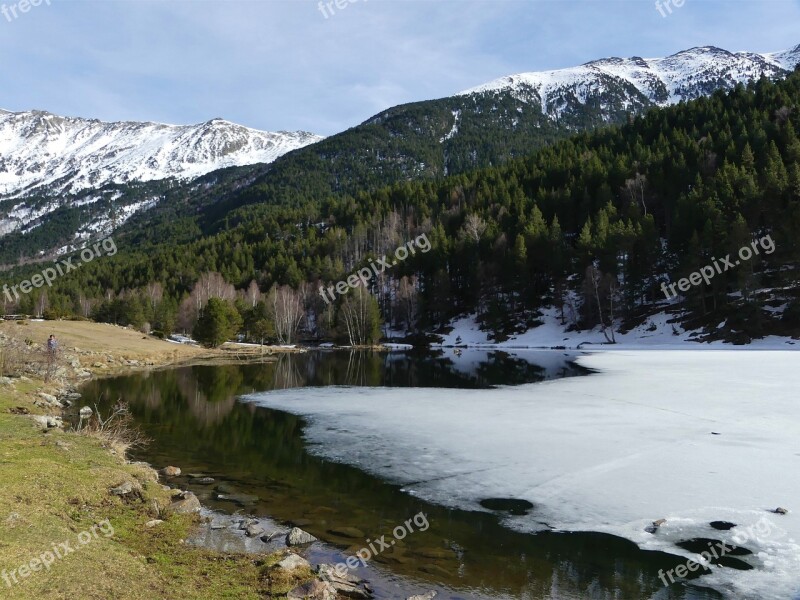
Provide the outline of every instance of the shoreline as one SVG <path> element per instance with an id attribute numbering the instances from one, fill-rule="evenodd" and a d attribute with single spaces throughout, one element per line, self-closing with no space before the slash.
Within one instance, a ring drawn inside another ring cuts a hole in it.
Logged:
<path id="1" fill-rule="evenodd" d="M 45 406 L 43 395 L 65 400 L 78 392 L 78 386 L 93 380 L 129 374 L 199 365 L 244 364 L 276 361 L 281 352 L 293 353 L 306 352 L 314 348 L 270 348 L 270 352 L 244 353 L 228 350 L 208 350 L 165 342 L 128 329 L 108 325 L 82 323 L 76 327 L 113 337 L 116 347 L 109 347 L 107 338 L 81 343 L 82 347 L 71 346 L 68 341 L 76 334 L 68 332 L 74 322 L 43 322 L 40 328 L 25 332 L 44 340 L 43 332 L 56 329 L 64 340 L 62 360 L 65 372 L 52 381 L 46 382 L 27 375 L 12 381 L 15 393 L 10 408 L 0 401 L 0 413 L 19 407 L 28 407 L 28 420 L 53 418 L 63 421 L 65 407 Z M 267 550 L 247 555 L 225 552 L 219 553 L 206 547 L 188 550 L 183 541 L 196 534 L 204 526 L 193 513 L 170 517 L 166 525 L 154 526 L 153 534 L 168 529 L 173 533 L 164 540 L 172 544 L 167 556 L 216 556 L 216 560 L 229 561 L 246 570 L 255 569 L 251 585 L 258 586 L 263 576 L 264 564 L 269 571 L 280 557 L 288 556 L 286 550 L 278 551 L 279 556 L 266 560 Z M 115 481 L 125 479 L 141 484 L 141 492 L 147 499 L 160 503 L 166 512 L 174 502 L 177 489 L 166 490 L 163 484 L 170 481 L 158 475 L 157 466 L 130 461 L 112 447 L 101 444 L 100 451 L 114 463 L 110 468 Z M 80 436 L 40 420 L 39 432 L 33 426 L 25 437 L 30 441 L 55 438 L 57 443 L 73 444 Z M 617 350 L 662 350 L 654 347 L 628 347 L 617 344 L 580 348 L 585 352 L 594 353 Z M 8 328 L 15 334 L 24 328 L 12 323 L 0 323 L 0 342 L 6 346 Z M 290 580 L 293 584 L 321 581 L 303 564 L 302 576 Z M 559 350 L 563 348 L 520 348 L 468 346 L 469 350 Z M 769 350 L 765 348 L 704 346 L 702 350 Z M 141 511 L 134 511 L 139 530 L 145 523 Z M 41 344 L 25 344 L 34 352 L 44 353 Z M 9 384 L 4 379 L 0 384 L 0 399 L 7 390 Z M 466 346 L 440 346 L 429 349 L 458 349 Z M 73 410 L 82 405 L 83 400 L 74 398 Z M 133 347 L 135 340 L 148 347 L 144 349 Z M 694 350 L 683 345 L 668 350 Z M 356 349 L 338 347 L 319 350 L 352 350 Z M 13 416 L 18 424 L 24 420 L 18 414 Z M 147 521 L 162 520 L 159 513 Z M 100 486 L 106 499 L 108 486 Z M 3 557 L 0 551 L 0 566 L 4 566 Z M 0 496 L 0 517 L 2 517 L 2 500 Z M 139 475 L 130 475 L 134 469 Z M 203 595 L 185 597 L 212 597 Z M 255 568 L 254 561 L 262 564 Z M 120 509 L 127 507 L 123 501 Z M 382 348 L 390 352 L 394 348 Z"/>
<path id="2" fill-rule="evenodd" d="M 0 367 L 20 369 L 15 377 L 0 376 L 0 440 L 9 441 L 4 432 L 12 432 L 21 451 L 17 460 L 0 460 L 0 474 L 5 484 L 0 493 L 0 531 L 8 542 L 0 550 L 0 570 L 10 574 L 8 597 L 21 599 L 60 598 L 69 590 L 72 597 L 103 597 L 130 598 L 175 596 L 175 581 L 182 582 L 180 598 L 216 598 L 237 590 L 235 597 L 246 599 L 282 597 L 299 586 L 331 586 L 323 575 L 315 574 L 295 550 L 265 551 L 254 554 L 218 552 L 184 543 L 201 528 L 199 501 L 191 492 L 170 488 L 154 465 L 128 460 L 125 444 L 64 428 L 65 411 L 89 404 L 80 396 L 79 387 L 89 381 L 150 370 L 160 370 L 192 365 L 274 361 L 280 351 L 261 356 L 230 355 L 230 351 L 179 347 L 122 327 L 85 322 L 60 321 L 28 323 L 0 322 Z M 78 526 L 62 518 L 76 502 L 83 507 L 80 520 L 87 530 L 100 522 L 113 524 L 114 535 L 48 568 L 46 574 L 30 573 L 42 549 L 65 537 Z M 43 477 L 41 493 L 20 504 L 28 480 L 30 448 L 37 448 L 37 479 Z M 52 331 L 60 341 L 59 363 L 48 366 L 43 342 Z M 95 582 L 103 591 L 87 593 L 86 579 L 99 573 L 112 574 Z M 34 534 L 15 528 L 18 520 L 28 523 Z M 20 557 L 32 557 L 30 570 Z M 108 564 L 109 555 L 116 557 L 113 566 Z M 59 485 L 49 485 L 51 479 L 59 479 Z M 73 455 L 87 457 L 75 462 Z"/>

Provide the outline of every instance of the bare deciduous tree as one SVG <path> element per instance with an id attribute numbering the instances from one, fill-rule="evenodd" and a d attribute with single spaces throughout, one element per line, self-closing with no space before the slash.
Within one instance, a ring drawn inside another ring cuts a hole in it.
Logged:
<path id="1" fill-rule="evenodd" d="M 354 289 L 343 301 L 340 310 L 340 315 L 351 345 L 355 346 L 359 345 L 363 346 L 372 344 L 377 341 L 380 324 L 379 312 L 376 301 L 372 296 L 362 285 Z"/>
<path id="2" fill-rule="evenodd" d="M 643 174 L 637 172 L 634 178 L 625 180 L 625 189 L 634 204 L 641 204 L 644 216 L 648 215 L 645 199 L 645 192 L 647 185 L 647 177 Z"/>
<path id="3" fill-rule="evenodd" d="M 466 218 L 461 230 L 462 236 L 476 243 L 477 244 L 488 226 L 482 217 L 474 213 L 470 213 Z"/>
<path id="4" fill-rule="evenodd" d="M 405 323 L 406 329 L 410 329 L 414 324 L 417 318 L 418 306 L 418 300 L 417 279 L 414 275 L 413 277 L 403 276 L 400 280 L 398 286 L 394 310 L 397 320 Z"/>
<path id="5" fill-rule="evenodd" d="M 593 304 L 597 311 L 596 316 L 604 336 L 609 343 L 615 343 L 614 320 L 614 314 L 616 299 L 619 291 L 616 279 L 611 275 L 605 275 L 594 265 L 587 266 L 584 282 L 584 302 Z"/>
<path id="6" fill-rule="evenodd" d="M 274 286 L 270 291 L 267 304 L 273 315 L 276 336 L 281 344 L 291 344 L 295 341 L 297 332 L 305 314 L 301 295 L 289 286 Z"/>
<path id="7" fill-rule="evenodd" d="M 144 294 L 147 299 L 151 309 L 155 309 L 159 305 L 163 298 L 163 286 L 158 282 L 152 282 L 145 285 Z"/>
<path id="8" fill-rule="evenodd" d="M 249 285 L 245 293 L 245 300 L 253 309 L 257 303 L 261 300 L 262 294 L 258 285 L 256 281 L 252 280 Z"/>

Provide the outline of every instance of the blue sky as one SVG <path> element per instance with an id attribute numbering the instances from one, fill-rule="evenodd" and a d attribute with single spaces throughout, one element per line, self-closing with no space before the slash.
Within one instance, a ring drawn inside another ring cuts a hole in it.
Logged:
<path id="1" fill-rule="evenodd" d="M 665 18 L 656 9 L 654 0 L 602 1 L 540 0 L 338 0 L 345 7 L 323 16 L 316 0 L 39 0 L 43 3 L 13 18 L 0 17 L 0 108 L 11 110 L 43 109 L 60 114 L 115 120 L 146 120 L 185 124 L 221 117 L 252 127 L 268 130 L 306 130 L 328 135 L 357 124 L 381 110 L 405 102 L 446 96 L 511 73 L 568 67 L 606 56 L 661 56 L 697 45 L 716 45 L 730 50 L 775 51 L 800 45 L 800 2 L 796 0 L 688 0 Z M 20 0 L 0 0 L 0 6 L 17 6 Z"/>

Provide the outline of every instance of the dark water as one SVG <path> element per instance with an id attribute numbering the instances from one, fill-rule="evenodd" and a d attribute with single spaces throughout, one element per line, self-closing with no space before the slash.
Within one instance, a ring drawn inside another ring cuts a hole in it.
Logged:
<path id="1" fill-rule="evenodd" d="M 514 532 L 498 524 L 502 514 L 530 508 L 508 499 L 490 499 L 484 506 L 494 512 L 469 512 L 432 505 L 403 493 L 400 488 L 350 466 L 333 463 L 309 454 L 303 436 L 303 418 L 237 401 L 239 394 L 293 387 L 341 385 L 479 388 L 539 381 L 552 378 L 589 375 L 571 362 L 571 356 L 555 352 L 531 352 L 512 355 L 501 352 L 465 350 L 459 357 L 451 351 L 431 354 L 325 351 L 283 356 L 271 363 L 184 367 L 91 382 L 82 390 L 85 404 L 98 403 L 101 408 L 121 400 L 128 402 L 138 423 L 152 442 L 133 456 L 157 466 L 179 465 L 185 474 L 198 472 L 216 479 L 210 486 L 195 485 L 188 479 L 177 479 L 181 487 L 194 490 L 206 506 L 222 511 L 268 516 L 280 522 L 296 525 L 350 554 L 422 511 L 430 527 L 406 537 L 402 543 L 372 559 L 391 575 L 413 580 L 425 589 L 440 589 L 439 598 L 616 599 L 721 598 L 717 593 L 698 588 L 662 587 L 658 569 L 672 569 L 683 561 L 663 553 L 642 551 L 626 540 L 599 533 L 542 533 L 534 535 Z M 214 487 L 223 482 L 235 492 L 258 498 L 243 506 L 214 499 Z"/>

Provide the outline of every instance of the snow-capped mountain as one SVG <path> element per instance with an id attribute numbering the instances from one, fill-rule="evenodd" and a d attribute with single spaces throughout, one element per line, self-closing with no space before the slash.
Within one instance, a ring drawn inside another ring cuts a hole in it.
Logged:
<path id="1" fill-rule="evenodd" d="M 621 124 L 653 108 L 707 95 L 762 77 L 783 78 L 800 63 L 800 45 L 790 50 L 768 54 L 728 51 L 708 46 L 682 51 L 665 58 L 602 58 L 574 68 L 508 76 L 449 97 L 390 107 L 361 124 L 326 139 L 306 133 L 262 133 L 220 120 L 184 127 L 143 123 L 113 123 L 58 117 L 44 112 L 0 113 L 0 262 L 10 264 L 32 256 L 45 256 L 81 243 L 87 238 L 114 230 L 131 218 L 132 226 L 150 233 L 151 216 L 163 210 L 162 222 L 178 214 L 193 216 L 211 206 L 208 228 L 222 227 L 228 212 L 255 202 L 293 202 L 299 194 L 351 193 L 413 179 L 433 179 L 502 163 L 578 132 L 610 124 Z M 222 167 L 272 162 L 269 167 L 214 171 Z M 207 173 L 204 179 L 185 181 Z"/>
<path id="2" fill-rule="evenodd" d="M 198 125 L 182 126 L 134 122 L 102 122 L 98 120 L 59 116 L 42 111 L 14 112 L 0 110 L 0 198 L 32 194 L 57 194 L 72 193 L 113 183 L 142 182 L 173 178 L 184 180 L 192 179 L 221 168 L 271 162 L 288 152 L 318 141 L 323 137 L 305 132 L 265 132 L 251 129 L 220 119 L 215 119 Z"/>
<path id="3" fill-rule="evenodd" d="M 608 110 L 609 114 L 619 109 L 636 111 L 649 106 L 664 106 L 710 94 L 719 89 L 729 89 L 740 83 L 746 83 L 762 76 L 773 78 L 784 76 L 800 63 L 800 45 L 791 50 L 767 54 L 744 52 L 733 53 L 713 46 L 698 47 L 676 53 L 665 58 L 645 59 L 637 57 L 629 58 L 607 58 L 593 61 L 577 67 L 550 71 L 523 73 L 504 77 L 460 93 L 464 96 L 494 96 L 507 94 L 526 104 L 538 104 L 544 114 L 557 118 L 573 113 L 588 105 L 599 106 Z"/>

